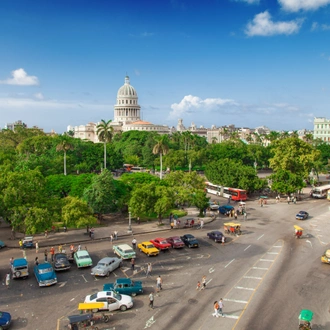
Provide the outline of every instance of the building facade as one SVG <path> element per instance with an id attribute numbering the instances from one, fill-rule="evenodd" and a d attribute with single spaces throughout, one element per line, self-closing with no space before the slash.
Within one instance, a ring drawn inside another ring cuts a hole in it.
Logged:
<path id="1" fill-rule="evenodd" d="M 313 138 L 322 140 L 323 142 L 330 143 L 330 119 L 326 119 L 325 117 L 315 117 L 314 120 L 314 131 Z"/>

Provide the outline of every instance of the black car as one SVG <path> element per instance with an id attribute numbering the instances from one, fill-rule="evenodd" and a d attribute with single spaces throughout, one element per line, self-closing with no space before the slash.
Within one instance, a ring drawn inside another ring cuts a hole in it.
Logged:
<path id="1" fill-rule="evenodd" d="M 195 237 L 193 235 L 189 234 L 186 234 L 180 237 L 181 239 L 187 247 L 191 248 L 192 247 L 199 247 L 199 243 Z"/>
<path id="2" fill-rule="evenodd" d="M 222 242 L 222 238 L 224 237 L 224 241 L 225 243 L 226 239 L 223 234 L 219 231 L 214 231 L 207 233 L 207 235 L 208 237 L 216 242 Z"/>
<path id="3" fill-rule="evenodd" d="M 53 266 L 55 271 L 67 270 L 71 268 L 71 265 L 66 254 L 64 253 L 57 253 L 54 255 L 54 259 Z"/>

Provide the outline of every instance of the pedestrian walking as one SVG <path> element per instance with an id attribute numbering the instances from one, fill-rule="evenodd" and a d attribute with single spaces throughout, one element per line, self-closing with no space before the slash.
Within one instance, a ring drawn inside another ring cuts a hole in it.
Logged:
<path id="1" fill-rule="evenodd" d="M 205 274 L 202 278 L 202 286 L 201 290 L 204 290 L 206 287 L 206 277 Z"/>
<path id="2" fill-rule="evenodd" d="M 218 309 L 218 313 L 223 317 L 224 317 L 223 310 L 224 305 L 223 302 L 222 298 L 221 297 L 218 303 L 218 307 L 219 305 Z"/>
<path id="3" fill-rule="evenodd" d="M 174 221 L 172 219 L 170 223 L 170 228 L 173 229 L 174 227 Z"/>
<path id="4" fill-rule="evenodd" d="M 157 291 L 158 293 L 161 289 L 162 291 L 162 280 L 160 274 L 157 278 L 156 283 L 157 287 Z"/>
<path id="5" fill-rule="evenodd" d="M 218 318 L 219 316 L 219 305 L 218 301 L 215 301 L 213 306 L 214 308 L 214 313 L 211 315 Z"/>
<path id="6" fill-rule="evenodd" d="M 65 225 L 63 228 L 65 233 L 66 231 L 67 233 L 67 227 Z"/>
<path id="7" fill-rule="evenodd" d="M 203 229 L 204 225 L 204 221 L 202 218 L 200 221 L 200 228 Z"/>
<path id="8" fill-rule="evenodd" d="M 135 265 L 135 260 L 133 257 L 131 260 L 131 268 L 134 273 Z"/>
<path id="9" fill-rule="evenodd" d="M 53 262 L 54 261 L 54 257 L 55 251 L 54 247 L 51 247 L 50 251 L 51 257 L 51 261 Z"/>
<path id="10" fill-rule="evenodd" d="M 19 241 L 19 246 L 22 250 L 23 246 L 23 243 L 21 239 Z"/>
<path id="11" fill-rule="evenodd" d="M 44 261 L 47 262 L 48 258 L 48 252 L 46 248 L 44 251 Z"/>
<path id="12" fill-rule="evenodd" d="M 290 195 L 289 197 L 288 195 L 287 200 L 288 206 L 290 203 Z"/>
<path id="13" fill-rule="evenodd" d="M 77 250 L 77 251 L 81 251 L 81 245 L 79 243 Z"/>
<path id="14" fill-rule="evenodd" d="M 10 267 L 12 267 L 14 260 L 14 258 L 12 256 L 10 259 Z"/>
<path id="15" fill-rule="evenodd" d="M 152 267 L 151 263 L 148 263 L 147 266 L 146 277 L 151 276 Z"/>
<path id="16" fill-rule="evenodd" d="M 110 234 L 110 242 L 112 245 L 113 241 L 113 236 L 114 235 Z"/>
<path id="17" fill-rule="evenodd" d="M 247 214 L 245 210 L 243 216 L 244 221 L 248 220 L 247 219 Z"/>
<path id="18" fill-rule="evenodd" d="M 61 253 L 62 253 L 63 248 L 62 245 L 59 245 L 58 248 L 58 252 Z"/>
<path id="19" fill-rule="evenodd" d="M 136 249 L 137 241 L 134 237 L 132 241 L 132 246 L 134 250 Z"/>
<path id="20" fill-rule="evenodd" d="M 7 288 L 9 289 L 10 283 L 11 278 L 10 273 L 7 273 L 5 279 L 5 283 Z"/>
<path id="21" fill-rule="evenodd" d="M 196 291 L 197 290 L 198 292 L 201 288 L 201 284 L 199 280 L 197 283 Z"/>
<path id="22" fill-rule="evenodd" d="M 153 305 L 154 301 L 154 297 L 153 293 L 150 293 L 149 296 L 149 308 L 153 309 L 155 307 Z"/>
<path id="23" fill-rule="evenodd" d="M 39 265 L 38 257 L 35 257 L 35 264 L 36 266 Z"/>
<path id="24" fill-rule="evenodd" d="M 39 250 L 39 244 L 37 240 L 35 244 L 36 253 L 38 254 Z"/>
<path id="25" fill-rule="evenodd" d="M 140 217 L 138 215 L 137 219 L 137 223 L 140 224 Z"/>
<path id="26" fill-rule="evenodd" d="M 118 236 L 118 231 L 114 231 L 114 239 L 117 240 Z"/>
<path id="27" fill-rule="evenodd" d="M 222 244 L 223 246 L 225 242 L 225 236 L 222 236 L 221 240 Z"/>

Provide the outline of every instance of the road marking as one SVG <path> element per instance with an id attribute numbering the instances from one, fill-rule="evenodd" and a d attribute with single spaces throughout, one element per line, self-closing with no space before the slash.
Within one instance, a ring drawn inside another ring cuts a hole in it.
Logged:
<path id="1" fill-rule="evenodd" d="M 113 270 L 112 274 L 113 273 L 115 277 L 118 277 L 118 275 L 116 275 L 116 274 Z"/>
<path id="2" fill-rule="evenodd" d="M 249 288 L 237 286 L 236 285 L 235 289 L 239 289 L 253 291 L 256 289 L 254 288 Z"/>
<path id="3" fill-rule="evenodd" d="M 252 269 L 263 270 L 268 270 L 269 268 L 253 267 L 252 268 Z"/>
<path id="4" fill-rule="evenodd" d="M 230 302 L 242 303 L 245 304 L 249 302 L 247 301 L 232 299 L 226 299 L 226 298 L 222 300 Z"/>
<path id="5" fill-rule="evenodd" d="M 203 255 L 199 255 L 201 256 L 197 256 L 196 258 L 203 258 L 205 256 Z"/>
<path id="6" fill-rule="evenodd" d="M 215 271 L 213 267 L 212 266 L 209 270 L 209 273 L 211 273 Z"/>
<path id="7" fill-rule="evenodd" d="M 278 252 L 267 252 L 267 254 L 278 255 Z"/>
<path id="8" fill-rule="evenodd" d="M 260 259 L 260 261 L 273 262 L 275 260 L 265 259 Z"/>
<path id="9" fill-rule="evenodd" d="M 225 267 L 226 268 L 236 259 L 232 259 Z"/>
<path id="10" fill-rule="evenodd" d="M 66 285 L 67 281 L 58 283 L 59 285 L 59 287 L 62 287 Z"/>
<path id="11" fill-rule="evenodd" d="M 282 248 L 282 246 L 281 246 L 280 246 L 277 245 L 272 247 L 276 248 Z"/>
<path id="12" fill-rule="evenodd" d="M 261 277 L 257 277 L 249 276 L 245 276 L 242 278 L 253 279 L 260 280 L 263 278 Z"/>
<path id="13" fill-rule="evenodd" d="M 207 285 L 213 280 L 211 278 L 210 280 L 206 282 L 206 286 Z"/>
<path id="14" fill-rule="evenodd" d="M 148 320 L 147 320 L 146 324 L 144 328 L 144 329 L 149 328 L 157 321 L 154 320 L 154 316 L 153 316 Z"/>
<path id="15" fill-rule="evenodd" d="M 239 316 L 234 315 L 224 314 L 225 318 L 239 319 Z"/>
<path id="16" fill-rule="evenodd" d="M 250 247 L 252 246 L 250 245 L 243 250 L 245 251 Z"/>
<path id="17" fill-rule="evenodd" d="M 264 235 L 264 234 L 260 236 L 257 240 L 261 239 Z"/>
<path id="18" fill-rule="evenodd" d="M 86 279 L 84 275 L 81 275 L 87 284 L 88 281 Z"/>
<path id="19" fill-rule="evenodd" d="M 310 244 L 312 248 L 312 242 L 308 240 L 306 240 L 307 243 L 311 243 Z"/>

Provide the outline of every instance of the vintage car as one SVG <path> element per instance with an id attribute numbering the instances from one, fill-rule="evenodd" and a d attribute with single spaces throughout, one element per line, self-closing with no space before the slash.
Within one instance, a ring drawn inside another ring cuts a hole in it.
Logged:
<path id="1" fill-rule="evenodd" d="M 4 312 L 0 311 L 0 329 L 9 329 L 11 322 L 11 314 L 7 312 Z"/>
<path id="2" fill-rule="evenodd" d="M 191 248 L 193 247 L 197 247 L 197 248 L 199 247 L 199 243 L 195 237 L 193 235 L 189 234 L 186 234 L 180 237 L 181 239 L 187 247 Z"/>
<path id="3" fill-rule="evenodd" d="M 32 248 L 34 247 L 33 238 L 32 236 L 28 236 L 24 238 L 22 242 L 23 244 L 23 248 Z"/>
<path id="4" fill-rule="evenodd" d="M 50 286 L 57 283 L 57 279 L 56 274 L 53 268 L 50 263 L 46 262 L 34 266 L 34 273 L 38 283 L 40 287 L 46 286 Z"/>
<path id="5" fill-rule="evenodd" d="M 114 245 L 113 248 L 114 253 L 124 260 L 135 258 L 136 258 L 136 253 L 130 245 L 126 244 L 122 244 L 118 245 Z"/>
<path id="6" fill-rule="evenodd" d="M 321 262 L 324 263 L 330 264 L 330 249 L 327 249 L 321 257 Z"/>
<path id="7" fill-rule="evenodd" d="M 91 275 L 98 276 L 110 276 L 110 273 L 121 266 L 122 261 L 123 260 L 116 257 L 105 257 L 100 260 L 94 268 L 92 268 Z"/>
<path id="8" fill-rule="evenodd" d="M 141 293 L 142 295 L 143 291 L 142 282 L 140 281 L 133 281 L 129 278 L 118 278 L 114 283 L 110 283 L 104 284 L 103 289 L 103 291 L 114 291 L 121 294 L 124 294 L 132 296 L 136 296 L 136 295 Z"/>
<path id="9" fill-rule="evenodd" d="M 172 236 L 174 237 L 170 237 L 165 240 L 173 247 L 171 248 L 182 248 L 186 245 L 184 243 L 179 236 Z"/>
<path id="10" fill-rule="evenodd" d="M 226 239 L 223 234 L 219 231 L 212 231 L 208 233 L 207 232 L 207 236 L 211 239 L 215 241 L 217 243 L 222 242 L 222 238 L 224 237 L 224 241 L 225 243 Z"/>
<path id="11" fill-rule="evenodd" d="M 224 205 L 223 205 L 219 207 L 219 213 L 223 214 L 227 214 L 227 213 L 232 211 L 234 208 L 234 207 L 228 204 Z"/>
<path id="12" fill-rule="evenodd" d="M 208 202 L 209 206 L 208 206 L 210 210 L 215 211 L 217 211 L 219 209 L 219 205 L 214 202 Z"/>
<path id="13" fill-rule="evenodd" d="M 171 248 L 171 244 L 169 244 L 165 238 L 156 238 L 152 240 L 149 241 L 155 246 L 155 247 L 161 250 L 169 250 L 167 249 Z"/>
<path id="14" fill-rule="evenodd" d="M 0 249 L 4 248 L 6 246 L 4 242 L 0 240 Z"/>
<path id="15" fill-rule="evenodd" d="M 146 241 L 138 244 L 138 249 L 142 252 L 146 254 L 148 256 L 157 256 L 159 254 L 159 250 L 149 241 Z"/>
<path id="16" fill-rule="evenodd" d="M 67 255 L 64 253 L 56 253 L 54 256 L 53 266 L 55 271 L 67 270 L 71 268 L 71 264 L 68 259 Z"/>
<path id="17" fill-rule="evenodd" d="M 296 219 L 299 220 L 303 220 L 307 219 L 309 215 L 308 212 L 304 211 L 298 211 L 300 212 L 296 214 Z"/>
<path id="18" fill-rule="evenodd" d="M 120 310 L 124 311 L 132 307 L 133 305 L 133 301 L 131 296 L 125 295 L 120 294 L 113 291 L 101 291 L 94 294 L 86 296 L 84 303 L 103 303 L 103 307 L 99 308 L 99 310 L 105 310 L 112 311 L 120 309 Z"/>
<path id="19" fill-rule="evenodd" d="M 92 260 L 87 250 L 81 250 L 74 253 L 74 260 L 78 268 L 88 267 L 92 266 Z"/>
<path id="20" fill-rule="evenodd" d="M 14 260 L 11 266 L 11 271 L 13 279 L 20 278 L 27 278 L 29 274 L 28 267 L 28 263 L 26 259 L 24 258 L 17 258 L 19 259 L 14 259 Z"/>

